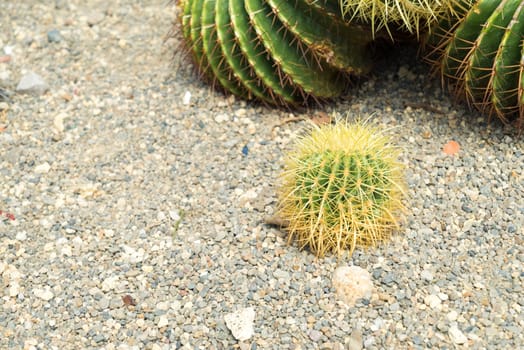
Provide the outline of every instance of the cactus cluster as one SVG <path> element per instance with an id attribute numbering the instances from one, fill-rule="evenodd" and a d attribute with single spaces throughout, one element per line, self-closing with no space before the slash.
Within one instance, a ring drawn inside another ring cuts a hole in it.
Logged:
<path id="1" fill-rule="evenodd" d="M 311 133 L 299 139 L 294 150 L 288 155 L 280 189 L 280 199 L 279 216 L 288 223 L 289 240 L 297 243 L 300 248 L 308 248 L 319 257 L 330 251 L 339 254 L 346 250 L 352 251 L 357 246 L 372 246 L 386 239 L 399 224 L 399 214 L 403 210 L 402 197 L 404 192 L 403 167 L 397 160 L 398 153 L 396 148 L 391 145 L 388 137 L 376 128 L 361 122 L 349 124 L 326 125 L 314 128 Z"/>
<path id="2" fill-rule="evenodd" d="M 377 38 L 418 40 L 423 37 L 428 61 L 432 62 L 440 72 L 442 80 L 453 93 L 484 113 L 497 116 L 504 122 L 514 121 L 517 129 L 522 130 L 524 126 L 524 6 L 523 0 L 179 0 L 184 41 L 202 75 L 217 87 L 248 100 L 254 99 L 268 104 L 289 106 L 306 105 L 313 101 L 321 101 L 341 95 L 352 76 L 364 75 L 372 71 L 373 55 L 370 47 L 377 45 Z"/>
<path id="3" fill-rule="evenodd" d="M 524 127 L 524 2 L 520 0 L 477 0 L 472 6 L 462 8 L 460 17 L 441 21 L 428 40 L 427 59 L 438 67 L 444 82 L 455 95 L 466 100 L 470 104 L 486 114 L 498 116 L 503 122 L 515 121 L 517 129 Z"/>
<path id="4" fill-rule="evenodd" d="M 185 40 L 202 75 L 229 92 L 247 99 L 255 99 L 271 104 L 290 105 L 307 103 L 312 100 L 332 98 L 341 94 L 347 86 L 349 74 L 363 74 L 370 71 L 372 61 L 367 46 L 372 40 L 372 35 L 361 27 L 347 25 L 336 13 L 335 7 L 327 0 L 183 0 L 179 3 L 182 14 L 182 30 Z"/>

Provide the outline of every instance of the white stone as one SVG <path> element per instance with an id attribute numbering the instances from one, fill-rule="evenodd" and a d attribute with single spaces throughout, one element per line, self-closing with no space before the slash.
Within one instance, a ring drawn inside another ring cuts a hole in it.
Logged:
<path id="1" fill-rule="evenodd" d="M 60 254 L 63 256 L 72 256 L 72 249 L 70 245 L 66 244 L 64 244 L 60 249 Z"/>
<path id="2" fill-rule="evenodd" d="M 46 162 L 43 163 L 38 165 L 37 165 L 34 170 L 37 173 L 41 174 L 48 173 L 51 168 L 50 164 Z"/>
<path id="3" fill-rule="evenodd" d="M 427 305 L 432 309 L 434 309 L 440 307 L 442 302 L 440 298 L 436 295 L 432 294 L 433 295 L 428 295 L 424 300 L 426 305 Z"/>
<path id="4" fill-rule="evenodd" d="M 176 300 L 175 300 L 171 303 L 170 307 L 175 311 L 177 311 L 181 308 L 181 304 L 180 301 Z"/>
<path id="5" fill-rule="evenodd" d="M 157 302 L 156 309 L 159 310 L 165 311 L 169 309 L 170 305 L 166 302 L 159 302 L 158 304 Z"/>
<path id="6" fill-rule="evenodd" d="M 14 47 L 10 45 L 5 45 L 3 48 L 4 54 L 10 56 L 12 56 L 14 52 Z"/>
<path id="7" fill-rule="evenodd" d="M 244 206 L 248 203 L 254 200 L 258 197 L 258 194 L 256 190 L 254 189 L 250 189 L 242 194 L 239 198 L 239 200 L 240 206 Z"/>
<path id="8" fill-rule="evenodd" d="M 244 108 L 240 108 L 235 111 L 235 116 L 241 118 L 247 115 L 247 110 Z M 247 117 L 248 121 L 245 121 L 244 118 L 241 121 L 245 124 L 246 124 L 250 121 L 249 120 Z"/>
<path id="9" fill-rule="evenodd" d="M 372 347 L 375 343 L 376 341 L 374 337 L 372 336 L 370 336 L 365 339 L 363 344 L 364 348 L 368 348 Z"/>
<path id="10" fill-rule="evenodd" d="M 236 339 L 242 341 L 247 340 L 252 337 L 254 333 L 253 324 L 255 316 L 255 311 L 253 307 L 248 307 L 233 313 L 226 314 L 224 318 L 226 325 Z"/>
<path id="11" fill-rule="evenodd" d="M 23 241 L 27 239 L 27 233 L 24 231 L 17 233 L 15 238 L 20 241 Z"/>
<path id="12" fill-rule="evenodd" d="M 10 81 L 11 77 L 11 72 L 8 70 L 0 69 L 0 83 L 4 83 L 4 84 Z"/>
<path id="13" fill-rule="evenodd" d="M 80 18 L 83 20 L 90 26 L 93 26 L 98 24 L 102 21 L 104 20 L 105 16 L 104 12 L 94 10 L 86 14 L 85 18 Z"/>
<path id="14" fill-rule="evenodd" d="M 180 212 L 179 210 L 170 210 L 169 213 L 170 218 L 175 222 L 180 220 L 181 219 Z"/>
<path id="15" fill-rule="evenodd" d="M 23 75 L 18 84 L 15 90 L 20 93 L 26 93 L 30 94 L 39 95 L 45 93 L 49 88 L 48 84 L 44 81 L 42 77 L 37 74 L 30 71 Z"/>
<path id="16" fill-rule="evenodd" d="M 12 297 L 16 297 L 19 293 L 20 288 L 18 283 L 16 282 L 12 282 L 9 288 L 9 296 Z"/>
<path id="17" fill-rule="evenodd" d="M 53 250 L 54 248 L 54 244 L 53 242 L 49 242 L 44 245 L 43 249 L 45 252 L 49 252 Z"/>
<path id="18" fill-rule="evenodd" d="M 227 114 L 223 113 L 216 115 L 215 118 L 214 118 L 217 123 L 220 123 L 229 121 L 229 116 Z"/>
<path id="19" fill-rule="evenodd" d="M 125 245 L 122 246 L 124 253 L 123 251 L 122 257 L 124 261 L 128 262 L 133 264 L 141 262 L 145 259 L 145 252 L 143 248 L 135 249 L 129 246 Z"/>
<path id="20" fill-rule="evenodd" d="M 69 116 L 66 113 L 62 112 L 55 116 L 53 123 L 54 127 L 57 132 L 61 133 L 65 130 L 63 121 Z"/>
<path id="21" fill-rule="evenodd" d="M 363 337 L 362 333 L 358 330 L 354 330 L 351 334 L 351 335 L 347 344 L 347 349 L 350 350 L 361 350 L 363 346 Z"/>
<path id="22" fill-rule="evenodd" d="M 375 332 L 382 328 L 383 327 L 385 322 L 384 321 L 382 318 L 377 318 L 370 327 L 371 331 Z"/>
<path id="23" fill-rule="evenodd" d="M 7 265 L 5 269 L 5 271 L 3 275 L 4 279 L 7 279 L 7 281 L 14 281 L 18 282 L 23 276 L 22 275 L 14 265 Z"/>
<path id="24" fill-rule="evenodd" d="M 83 245 L 83 241 L 80 237 L 76 236 L 77 237 L 73 238 L 72 242 L 73 242 L 74 247 L 78 249 L 79 248 Z"/>
<path id="25" fill-rule="evenodd" d="M 439 298 L 443 301 L 447 301 L 449 298 L 449 296 L 445 293 L 441 293 L 443 292 L 437 294 Z"/>
<path id="26" fill-rule="evenodd" d="M 460 345 L 461 344 L 465 344 L 467 341 L 468 340 L 466 336 L 460 331 L 456 325 L 450 327 L 448 332 L 449 332 L 450 339 L 451 339 L 453 343 Z"/>
<path id="27" fill-rule="evenodd" d="M 33 293 L 36 297 L 45 301 L 49 301 L 50 300 L 54 297 L 54 295 L 50 289 L 50 288 L 46 286 L 44 289 L 38 289 L 40 288 L 33 289 Z"/>
<path id="28" fill-rule="evenodd" d="M 154 268 L 153 266 L 149 265 L 143 265 L 142 267 L 142 271 L 146 273 L 150 273 L 153 272 Z"/>
<path id="29" fill-rule="evenodd" d="M 101 291 L 98 287 L 93 287 L 89 289 L 88 292 L 91 295 L 95 295 L 102 292 Z"/>
<path id="30" fill-rule="evenodd" d="M 163 211 L 159 211 L 157 214 L 157 220 L 161 222 L 165 220 L 166 218 L 166 216 L 164 212 Z"/>
<path id="31" fill-rule="evenodd" d="M 455 321 L 456 321 L 458 317 L 458 315 L 457 311 L 453 310 L 451 310 L 446 316 L 447 320 L 452 321 L 450 322 Z"/>
<path id="32" fill-rule="evenodd" d="M 183 104 L 185 105 L 189 105 L 191 100 L 191 92 L 187 91 L 186 91 L 183 97 Z"/>
<path id="33" fill-rule="evenodd" d="M 368 271 L 357 266 L 343 266 L 335 269 L 332 279 L 332 283 L 336 291 L 337 298 L 350 307 L 354 305 L 359 298 L 370 298 L 373 288 L 371 276 Z"/>
<path id="34" fill-rule="evenodd" d="M 118 276 L 113 276 L 106 278 L 102 283 L 102 291 L 104 291 L 106 292 L 111 290 L 114 289 L 119 278 Z"/>
<path id="35" fill-rule="evenodd" d="M 431 271 L 427 270 L 423 270 L 421 273 L 421 278 L 424 280 L 428 281 L 432 281 L 433 279 L 433 275 Z"/>
<path id="36" fill-rule="evenodd" d="M 169 323 L 168 319 L 165 315 L 161 315 L 158 322 L 157 326 L 160 328 L 167 326 Z"/>

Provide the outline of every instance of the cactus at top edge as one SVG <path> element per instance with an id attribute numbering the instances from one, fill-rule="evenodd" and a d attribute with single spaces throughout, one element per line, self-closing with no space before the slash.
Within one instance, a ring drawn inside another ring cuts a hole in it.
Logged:
<path id="1" fill-rule="evenodd" d="M 477 0 L 475 4 L 463 12 L 459 19 L 442 21 L 431 36 L 427 38 L 426 59 L 434 64 L 440 72 L 443 80 L 455 95 L 464 99 L 471 105 L 485 113 L 498 116 L 503 122 L 515 121 L 518 130 L 524 128 L 524 2 L 520 0 Z"/>
<path id="2" fill-rule="evenodd" d="M 348 82 L 349 75 L 361 75 L 371 71 L 372 59 L 367 47 L 372 40 L 372 34 L 358 25 L 349 25 L 335 15 L 333 9 L 311 0 L 183 0 L 178 4 L 181 8 L 182 31 L 186 45 L 190 50 L 197 66 L 202 75 L 227 91 L 246 99 L 255 99 L 269 104 L 294 105 L 335 97 L 343 92 Z"/>
<path id="3" fill-rule="evenodd" d="M 345 250 L 353 251 L 356 246 L 372 246 L 388 238 L 394 229 L 398 227 L 399 214 L 405 209 L 401 201 L 404 191 L 403 167 L 397 160 L 398 153 L 396 148 L 390 145 L 389 138 L 374 127 L 359 122 L 354 124 L 340 124 L 317 127 L 309 134 L 299 139 L 294 150 L 288 155 L 279 195 L 279 217 L 286 222 L 290 242 L 295 240 L 301 249 L 307 247 L 319 257 L 330 251 L 339 255 Z"/>
<path id="4" fill-rule="evenodd" d="M 370 23 L 372 29 L 375 33 L 383 27 L 392 35 L 392 31 L 405 30 L 410 33 L 418 35 L 423 32 L 426 32 L 435 22 L 454 15 L 459 0 L 339 0 L 343 15 L 349 22 L 356 20 L 365 23 Z"/>

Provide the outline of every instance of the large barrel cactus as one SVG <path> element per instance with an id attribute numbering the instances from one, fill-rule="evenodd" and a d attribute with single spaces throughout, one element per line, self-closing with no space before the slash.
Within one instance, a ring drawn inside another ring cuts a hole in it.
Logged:
<path id="1" fill-rule="evenodd" d="M 443 80 L 454 94 L 466 100 L 469 104 L 490 115 L 495 115 L 505 122 L 515 122 L 516 127 L 521 130 L 524 124 L 524 2 L 520 0 L 477 0 L 474 4 L 463 10 L 461 16 L 456 19 L 442 21 L 427 41 L 427 59 L 438 67 Z"/>
<path id="2" fill-rule="evenodd" d="M 227 91 L 247 99 L 256 99 L 270 104 L 287 105 L 303 104 L 315 100 L 327 99 L 340 95 L 346 87 L 349 75 L 361 75 L 370 71 L 372 64 L 371 56 L 367 48 L 372 39 L 372 33 L 358 25 L 348 25 L 342 19 L 336 2 L 312 0 L 183 0 L 179 3 L 182 14 L 182 30 L 185 41 L 202 75 Z"/>

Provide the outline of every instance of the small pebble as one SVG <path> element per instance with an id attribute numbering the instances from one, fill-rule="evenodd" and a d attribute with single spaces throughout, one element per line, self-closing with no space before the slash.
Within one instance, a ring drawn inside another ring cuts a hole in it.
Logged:
<path id="1" fill-rule="evenodd" d="M 468 340 L 466 336 L 459 330 L 457 326 L 451 326 L 448 331 L 450 337 L 452 342 L 458 345 L 465 344 Z"/>
<path id="2" fill-rule="evenodd" d="M 33 72 L 28 72 L 22 76 L 15 90 L 19 93 L 38 95 L 44 94 L 45 92 L 49 90 L 49 85 L 45 82 L 41 76 Z"/>
<path id="3" fill-rule="evenodd" d="M 255 311 L 253 307 L 249 307 L 237 311 L 233 313 L 229 313 L 224 316 L 225 322 L 228 328 L 236 339 L 242 341 L 247 340 L 253 336 L 254 332 L 253 324 L 255 317 Z"/>
<path id="4" fill-rule="evenodd" d="M 33 289 L 33 294 L 37 297 L 45 301 L 49 301 L 49 300 L 53 299 L 54 295 L 52 291 L 48 288 L 41 289 L 37 288 L 38 289 Z"/>
<path id="5" fill-rule="evenodd" d="M 62 39 L 62 37 L 60 33 L 57 29 L 53 29 L 47 32 L 47 34 L 48 42 L 53 43 L 59 43 Z"/>

